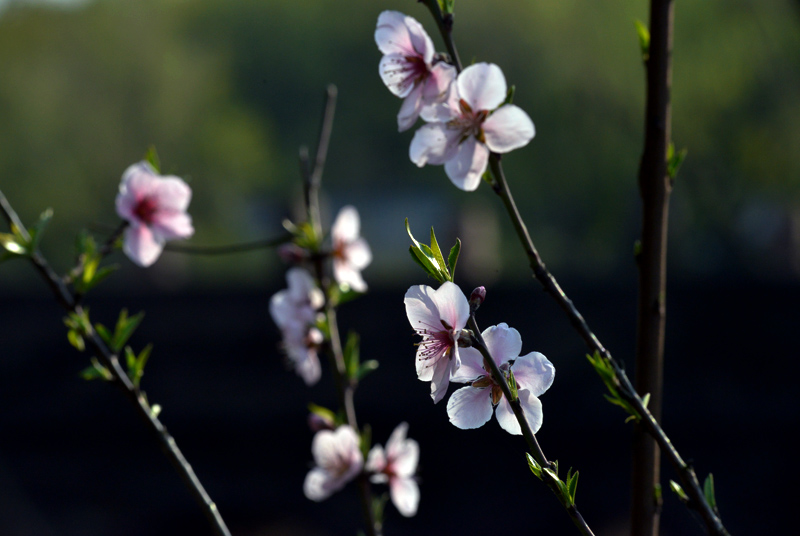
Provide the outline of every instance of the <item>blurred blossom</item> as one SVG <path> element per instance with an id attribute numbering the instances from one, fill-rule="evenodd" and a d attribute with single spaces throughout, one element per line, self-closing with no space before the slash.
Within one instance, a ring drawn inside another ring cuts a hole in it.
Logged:
<path id="1" fill-rule="evenodd" d="M 460 73 L 446 102 L 436 108 L 437 120 L 421 127 L 415 134 L 410 146 L 410 160 L 420 167 L 426 164 L 445 165 L 446 174 L 457 187 L 466 191 L 476 190 L 487 167 L 490 152 L 505 153 L 524 146 L 534 137 L 535 129 L 530 117 L 520 108 L 511 104 L 502 105 L 507 95 L 507 84 L 501 69 L 495 64 L 479 63 L 468 67 Z"/>
<path id="2" fill-rule="evenodd" d="M 194 233 L 191 218 L 186 212 L 192 193 L 190 188 L 182 179 L 172 176 L 161 177 L 147 162 L 140 162 L 127 168 L 123 175 L 116 201 L 116 209 L 119 216 L 128 222 L 124 235 L 123 251 L 134 262 L 140 266 L 146 267 L 152 265 L 160 255 L 166 242 L 170 240 L 188 238 Z"/>
<path id="3" fill-rule="evenodd" d="M 497 420 L 502 428 L 512 434 L 521 435 L 521 428 L 509 403 L 505 398 L 500 387 L 485 368 L 483 357 L 476 348 L 463 348 L 462 353 L 462 367 L 452 376 L 451 381 L 471 384 L 454 392 L 448 402 L 447 411 L 452 423 L 459 428 L 472 429 L 480 427 L 490 419 L 495 405 Z M 512 370 L 517 384 L 519 399 L 528 424 L 535 433 L 541 428 L 543 417 L 541 403 L 538 398 L 553 384 L 555 370 L 551 362 L 541 353 L 535 352 L 519 357 L 522 346 L 520 333 L 505 323 L 485 329 L 482 335 L 488 349 L 501 371 L 507 376 Z"/>
<path id="4" fill-rule="evenodd" d="M 333 243 L 333 265 L 334 277 L 339 284 L 346 284 L 355 291 L 362 292 L 367 291 L 367 286 L 361 275 L 361 271 L 371 263 L 372 259 L 371 250 L 365 239 L 360 236 L 360 221 L 358 212 L 353 206 L 345 206 L 340 211 L 335 220 L 331 231 Z"/>
<path id="5" fill-rule="evenodd" d="M 304 484 L 304 492 L 307 498 L 316 501 L 324 500 L 343 487 L 360 473 L 363 466 L 363 457 L 359 445 L 359 437 L 350 425 L 342 425 L 334 431 L 328 430 L 321 430 L 315 434 L 312 444 L 312 452 L 316 466 L 307 474 Z"/>
<path id="6" fill-rule="evenodd" d="M 419 116 L 426 120 L 433 120 L 431 107 L 445 99 L 448 90 L 455 78 L 456 71 L 454 67 L 442 61 L 436 61 L 434 46 L 430 38 L 420 23 L 411 17 L 395 11 L 384 11 L 379 16 L 375 36 L 376 45 L 384 55 L 379 64 L 379 72 L 384 83 L 393 94 L 404 99 L 398 117 L 398 129 L 402 132 L 413 126 Z"/>
<path id="7" fill-rule="evenodd" d="M 375 445 L 369 452 L 366 467 L 368 471 L 375 473 L 371 477 L 371 481 L 375 483 L 388 483 L 392 502 L 402 515 L 410 517 L 416 514 L 420 497 L 419 487 L 414 477 L 417 468 L 419 457 L 419 445 L 415 440 L 406 438 L 408 423 L 402 422 L 392 433 L 386 445 L 385 451 L 380 445 Z"/>
<path id="8" fill-rule="evenodd" d="M 435 403 L 441 400 L 445 395 L 452 373 L 460 368 L 460 361 L 457 340 L 468 319 L 469 313 L 469 306 L 466 298 L 458 286 L 451 282 L 444 282 L 438 290 L 423 285 L 411 287 L 407 292 L 404 301 L 408 318 L 412 326 L 422 339 L 418 346 L 416 357 L 416 368 L 419 380 L 431 382 L 431 395 Z"/>
<path id="9" fill-rule="evenodd" d="M 324 303 L 324 296 L 309 273 L 301 268 L 291 268 L 287 273 L 288 288 L 273 295 L 270 301 L 270 314 L 282 333 L 284 350 L 295 371 L 303 378 L 307 385 L 313 385 L 320 379 L 321 371 L 317 350 L 323 341 L 323 334 L 314 326 L 317 311 Z"/>

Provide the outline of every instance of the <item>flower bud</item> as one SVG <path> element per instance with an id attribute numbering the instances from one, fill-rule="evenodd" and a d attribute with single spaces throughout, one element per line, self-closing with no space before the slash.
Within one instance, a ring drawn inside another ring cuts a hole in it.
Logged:
<path id="1" fill-rule="evenodd" d="M 486 290 L 484 286 L 479 286 L 473 290 L 469 299 L 470 310 L 472 314 L 477 310 L 486 298 Z"/>
<path id="2" fill-rule="evenodd" d="M 335 429 L 335 423 L 330 419 L 317 413 L 311 412 L 308 417 L 308 424 L 310 429 L 315 432 L 322 430 L 331 430 Z"/>

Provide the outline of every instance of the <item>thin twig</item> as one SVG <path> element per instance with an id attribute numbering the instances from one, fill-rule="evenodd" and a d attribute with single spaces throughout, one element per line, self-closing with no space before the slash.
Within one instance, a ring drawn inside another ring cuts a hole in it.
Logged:
<path id="1" fill-rule="evenodd" d="M 499 154 L 491 153 L 489 163 L 494 178 L 493 189 L 505 206 L 520 242 L 528 258 L 531 269 L 535 277 L 563 310 L 573 326 L 590 350 L 598 353 L 611 364 L 621 383 L 620 394 L 631 404 L 641 417 L 641 424 L 656 441 L 675 469 L 689 498 L 687 505 L 701 515 L 709 533 L 716 536 L 729 536 L 720 518 L 707 501 L 692 467 L 684 462 L 656 420 L 646 407 L 625 373 L 624 367 L 615 360 L 591 330 L 583 317 L 561 288 L 557 281 L 547 269 L 533 243 L 517 208 L 504 176 Z M 445 22 L 437 0 L 422 0 L 433 14 L 448 50 L 455 51 L 455 46 L 452 37 L 452 18 L 448 17 L 449 22 Z M 461 72 L 461 66 L 456 55 L 452 59 L 457 70 Z"/>
<path id="2" fill-rule="evenodd" d="M 191 467 L 178 447 L 174 439 L 153 412 L 143 393 L 135 386 L 121 366 L 117 357 L 91 327 L 87 326 L 87 330 L 83 337 L 104 366 L 111 372 L 114 382 L 134 405 L 138 413 L 158 439 L 162 449 L 202 508 L 217 534 L 221 536 L 230 536 L 230 532 L 224 522 L 215 504 L 207 493 Z M 74 296 L 63 281 L 52 269 L 46 260 L 37 250 L 30 254 L 30 260 L 53 291 L 57 300 L 67 311 L 79 316 L 83 315 L 84 311 L 77 303 Z M 18 227 L 23 237 L 29 235 L 5 197 L 0 190 L 0 206 L 6 219 Z"/>
<path id="3" fill-rule="evenodd" d="M 473 346 L 480 352 L 484 359 L 484 363 L 490 367 L 492 376 L 495 382 L 500 386 L 502 391 L 513 411 L 521 428 L 522 434 L 531 450 L 531 454 L 540 466 L 555 471 L 555 465 L 547 460 L 525 416 L 518 398 L 514 398 L 504 375 L 493 358 L 483 339 L 475 318 L 474 314 L 470 314 L 468 324 L 473 333 L 474 342 Z M 570 503 L 563 495 L 557 481 L 550 472 L 542 471 L 541 478 L 559 499 L 575 525 L 584 536 L 593 536 L 593 533 L 575 505 Z"/>
<path id="4" fill-rule="evenodd" d="M 647 72 L 644 147 L 639 170 L 639 184 L 642 206 L 641 248 L 637 256 L 639 276 L 635 374 L 635 385 L 638 392 L 650 394 L 648 409 L 656 420 L 660 420 L 662 408 L 664 349 L 666 311 L 665 307 L 668 212 L 671 189 L 671 181 L 667 171 L 667 149 L 670 139 L 671 121 L 670 102 L 673 0 L 651 0 L 650 42 L 646 65 Z M 661 505 L 660 494 L 655 493 L 656 486 L 660 486 L 660 451 L 655 441 L 639 423 L 634 426 L 632 454 L 632 485 L 631 536 L 658 536 Z"/>
<path id="5" fill-rule="evenodd" d="M 340 408 L 344 413 L 349 426 L 358 431 L 358 426 L 354 403 L 355 383 L 350 380 L 346 369 L 335 308 L 330 299 L 330 279 L 326 271 L 327 256 L 317 253 L 311 257 L 315 272 L 325 299 L 324 308 L 329 334 L 328 347 L 335 386 Z M 319 192 L 333 125 L 337 93 L 336 86 L 331 84 L 326 89 L 326 97 L 316 156 L 312 168 L 308 159 L 308 150 L 304 146 L 300 152 L 300 165 L 304 180 L 305 201 L 309 220 L 314 228 L 315 235 L 321 243 L 322 234 Z M 372 498 L 369 481 L 366 474 L 362 473 L 357 480 L 357 485 L 367 536 L 381 536 L 381 528 L 375 519 L 372 507 Z"/>
<path id="6" fill-rule="evenodd" d="M 285 233 L 275 238 L 267 239 L 262 239 L 250 242 L 217 246 L 209 246 L 172 243 L 166 244 L 164 250 L 175 253 L 198 255 L 223 255 L 248 252 L 263 249 L 274 248 L 290 241 L 293 236 L 289 233 Z"/>

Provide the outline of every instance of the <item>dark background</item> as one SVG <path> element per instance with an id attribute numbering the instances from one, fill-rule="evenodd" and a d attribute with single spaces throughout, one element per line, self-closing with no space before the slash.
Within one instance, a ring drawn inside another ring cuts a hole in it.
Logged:
<path id="1" fill-rule="evenodd" d="M 268 288 L 252 293 L 154 293 L 152 287 L 134 295 L 105 297 L 91 302 L 95 318 L 114 317 L 119 303 L 148 314 L 132 342 L 135 348 L 150 340 L 156 344 L 143 383 L 150 400 L 163 406 L 162 417 L 218 506 L 234 534 L 353 534 L 360 522 L 355 488 L 349 487 L 319 505 L 304 498 L 301 485 L 312 460 L 305 407 L 309 401 L 333 407 L 336 402 L 327 369 L 320 384 L 308 390 L 297 376 L 284 370 L 276 352 L 277 332 L 267 319 Z M 109 384 L 82 381 L 77 375 L 87 358 L 68 346 L 60 325 L 61 313 L 47 296 L 4 298 L 0 324 L 4 361 L 0 385 L 0 533 L 5 535 L 210 534 L 205 519 L 125 398 Z M 672 284 L 669 293 L 664 427 L 685 459 L 693 460 L 701 479 L 713 471 L 722 518 L 733 534 L 790 532 L 792 512 L 774 507 L 791 499 L 794 445 L 785 435 L 798 425 L 795 383 L 798 371 L 791 336 L 800 320 L 797 310 L 800 288 L 740 281 L 701 285 Z M 403 289 L 376 291 L 341 309 L 342 329 L 357 329 L 362 337 L 362 357 L 379 359 L 381 367 L 361 385 L 356 397 L 359 420 L 372 423 L 375 441 L 384 443 L 397 422 L 410 422 L 409 435 L 421 443 L 421 503 L 417 517 L 405 520 L 387 505 L 386 534 L 444 534 L 516 531 L 571 535 L 575 530 L 554 497 L 525 467 L 523 439 L 502 432 L 494 419 L 477 431 L 461 431 L 448 423 L 444 403 L 431 404 L 428 384 L 415 380 L 413 337 L 402 307 Z M 582 345 L 550 298 L 533 282 L 526 288 L 490 289 L 480 317 L 485 325 L 504 320 L 523 329 L 523 352 L 542 350 L 558 370 L 554 386 L 542 396 L 546 422 L 537 437 L 547 455 L 581 471 L 577 500 L 580 510 L 597 534 L 623 534 L 627 517 L 630 425 L 623 424 L 624 413 L 603 400 L 601 384 L 585 361 Z M 566 283 L 566 287 L 601 339 L 620 358 L 630 363 L 635 316 L 633 286 L 600 288 Z M 671 493 L 665 491 L 663 534 L 701 534 L 703 529 Z M 664 483 L 676 474 L 665 466 Z"/>
<path id="2" fill-rule="evenodd" d="M 482 283 L 489 291 L 479 319 L 483 327 L 505 321 L 522 332 L 524 352 L 541 351 L 557 366 L 556 383 L 542 398 L 546 420 L 538 437 L 547 456 L 580 470 L 577 505 L 598 535 L 626 533 L 631 428 L 621 410 L 604 402 L 602 384 L 585 361 L 583 345 L 553 301 L 533 281 L 501 206 L 487 187 L 469 194 L 455 190 L 439 167 L 418 169 L 407 160 L 412 132 L 396 133 L 399 103 L 379 81 L 373 31 L 379 12 L 389 8 L 412 14 L 433 34 L 428 11 L 412 0 L 212 0 L 189 2 L 162 0 L 32 1 L 0 0 L 0 187 L 27 224 L 49 206 L 55 214 L 41 247 L 60 274 L 72 266 L 74 235 L 87 226 L 100 235 L 119 224 L 112 205 L 123 170 L 155 144 L 165 172 L 184 177 L 192 187 L 193 245 L 221 245 L 278 235 L 282 218 L 296 216 L 300 189 L 296 154 L 301 144 L 314 144 L 325 85 L 338 85 L 339 102 L 324 183 L 323 207 L 328 221 L 345 203 L 357 206 L 375 261 L 364 273 L 371 293 L 341 310 L 341 327 L 361 334 L 363 355 L 382 364 L 355 394 L 359 421 L 372 423 L 375 441 L 382 443 L 404 419 L 421 446 L 421 501 L 418 516 L 406 520 L 387 506 L 386 534 L 575 533 L 553 495 L 526 470 L 523 441 L 502 431 L 493 420 L 477 431 L 458 431 L 413 372 L 414 338 L 401 301 L 409 286 L 426 282 L 407 254 L 406 216 L 419 239 L 434 225 L 442 245 L 463 239 L 457 281 L 465 292 Z M 713 471 L 722 518 L 733 534 L 792 532 L 796 446 L 789 435 L 798 428 L 796 333 L 800 324 L 800 15 L 797 1 L 705 0 L 676 4 L 673 99 L 675 145 L 690 151 L 675 184 L 670 214 L 664 428 L 702 478 Z M 599 337 L 618 359 L 631 364 L 634 348 L 636 272 L 632 256 L 640 221 L 636 175 L 642 142 L 644 77 L 633 20 L 647 20 L 647 2 L 457 1 L 455 34 L 463 61 L 494 61 L 516 87 L 515 102 L 532 117 L 538 133 L 530 145 L 503 157 L 507 175 L 537 248 Z M 268 309 L 269 297 L 284 286 L 284 266 L 271 250 L 222 258 L 165 254 L 150 270 L 138 269 L 117 253 L 120 270 L 87 297 L 93 320 L 112 325 L 122 307 L 147 314 L 131 345 L 155 344 L 142 385 L 236 535 L 354 534 L 360 523 L 355 491 L 349 487 L 319 505 L 304 498 L 301 484 L 312 462 L 306 404 L 335 404 L 328 374 L 311 390 L 283 366 Z M 203 516 L 125 398 L 110 385 L 79 379 L 90 358 L 67 345 L 62 312 L 29 265 L 16 261 L 0 264 L 0 536 L 211 534 Z M 702 534 L 702 527 L 666 489 L 663 535 Z M 665 466 L 663 483 L 676 476 Z"/>

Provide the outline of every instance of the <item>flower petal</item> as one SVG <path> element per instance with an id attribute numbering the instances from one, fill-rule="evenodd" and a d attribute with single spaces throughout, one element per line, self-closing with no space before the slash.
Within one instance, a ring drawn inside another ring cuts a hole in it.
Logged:
<path id="1" fill-rule="evenodd" d="M 384 54 L 391 54 L 396 53 L 406 56 L 415 55 L 415 51 L 406 21 L 408 17 L 402 13 L 395 11 L 384 11 L 379 15 L 375 33 L 375 41 L 380 51 Z"/>
<path id="2" fill-rule="evenodd" d="M 340 242 L 349 243 L 358 239 L 360 232 L 360 219 L 357 209 L 350 204 L 341 208 L 331 228 L 331 232 L 334 242 Z"/>
<path id="3" fill-rule="evenodd" d="M 398 132 L 403 132 L 411 128 L 416 122 L 420 114 L 422 106 L 422 97 L 423 85 L 414 85 L 412 90 L 405 97 L 397 116 L 398 128 Z"/>
<path id="4" fill-rule="evenodd" d="M 147 267 L 153 264 L 161 254 L 165 242 L 158 236 L 154 235 L 150 228 L 144 225 L 131 225 L 125 229 L 123 248 L 124 253 L 135 263 L 143 267 Z"/>
<path id="5" fill-rule="evenodd" d="M 433 371 L 431 379 L 431 396 L 434 402 L 437 403 L 442 400 L 447 391 L 449 384 L 449 380 L 452 373 L 453 362 L 449 357 L 444 357 L 437 360 L 437 362 L 431 367 Z"/>
<path id="6" fill-rule="evenodd" d="M 526 419 L 533 433 L 536 434 L 541 427 L 543 420 L 542 405 L 538 398 L 531 394 L 529 390 L 518 390 L 519 400 L 521 405 Z M 507 400 L 504 397 L 498 404 L 496 411 L 497 419 L 501 427 L 509 433 L 515 435 L 521 435 L 522 433 L 520 425 Z"/>
<path id="7" fill-rule="evenodd" d="M 527 113 L 515 105 L 504 105 L 492 114 L 482 125 L 487 145 L 492 152 L 503 153 L 525 146 L 535 136 L 535 129 L 533 123 Z"/>
<path id="8" fill-rule="evenodd" d="M 159 211 L 176 212 L 185 212 L 191 200 L 192 192 L 190 187 L 180 178 L 173 176 L 155 177 L 158 179 L 152 186 L 153 194 L 157 201 Z"/>
<path id="9" fill-rule="evenodd" d="M 487 371 L 483 368 L 483 358 L 479 351 L 474 348 L 460 348 L 461 367 L 455 372 L 451 378 L 451 382 L 464 383 L 469 383 L 479 378 L 479 377 L 488 375 Z"/>
<path id="10" fill-rule="evenodd" d="M 406 517 L 410 517 L 416 514 L 420 497 L 420 492 L 417 482 L 412 478 L 407 478 L 395 477 L 390 480 L 390 496 L 393 503 L 399 512 Z"/>
<path id="11" fill-rule="evenodd" d="M 379 63 L 379 73 L 383 82 L 390 91 L 397 97 L 406 98 L 415 86 L 415 82 L 413 68 L 409 63 L 405 55 L 396 53 L 384 55 Z"/>
<path id="12" fill-rule="evenodd" d="M 437 309 L 441 320 L 445 322 L 452 328 L 460 332 L 465 326 L 469 317 L 469 305 L 465 295 L 457 285 L 449 281 L 445 281 L 433 294 L 431 298 Z"/>
<path id="13" fill-rule="evenodd" d="M 488 328 L 481 334 L 496 364 L 501 365 L 515 359 L 519 356 L 522 346 L 521 336 L 517 330 L 509 327 L 505 322 Z"/>
<path id="14" fill-rule="evenodd" d="M 489 151 L 485 145 L 477 141 L 474 137 L 471 136 L 459 145 L 457 153 L 445 163 L 445 172 L 452 182 L 460 189 L 466 191 L 474 191 L 479 186 L 482 176 L 486 169 L 488 163 Z"/>
<path id="15" fill-rule="evenodd" d="M 494 110 L 505 100 L 507 92 L 506 81 L 501 69 L 497 65 L 488 63 L 477 63 L 464 69 L 456 80 L 459 98 L 465 100 L 475 112 L 482 110 Z"/>
<path id="16" fill-rule="evenodd" d="M 303 487 L 305 496 L 309 499 L 315 501 L 321 501 L 329 497 L 335 490 L 331 486 L 331 478 L 327 471 L 319 467 L 314 467 L 306 476 Z"/>
<path id="17" fill-rule="evenodd" d="M 378 473 L 384 470 L 387 464 L 387 459 L 383 447 L 379 445 L 374 445 L 369 452 L 366 463 L 365 468 L 368 472 Z"/>
<path id="18" fill-rule="evenodd" d="M 191 217 L 184 212 L 165 212 L 159 211 L 154 215 L 151 227 L 154 233 L 158 235 L 165 240 L 182 239 L 191 237 L 194 233 Z"/>
<path id="19" fill-rule="evenodd" d="M 436 291 L 432 288 L 424 285 L 411 286 L 406 293 L 404 299 L 404 303 L 408 319 L 411 325 L 415 330 L 424 329 L 441 326 L 440 318 L 438 309 L 432 297 Z"/>
<path id="20" fill-rule="evenodd" d="M 453 158 L 458 150 L 458 139 L 461 131 L 454 129 L 449 129 L 445 123 L 429 123 L 419 128 L 415 133 L 410 145 L 409 154 L 411 161 L 419 167 L 429 164 L 434 165 L 440 165 Z"/>
<path id="21" fill-rule="evenodd" d="M 451 396 L 447 405 L 447 412 L 451 423 L 457 427 L 463 429 L 473 429 L 481 427 L 491 418 L 492 412 L 492 405 L 491 401 L 490 390 L 486 389 L 480 389 L 469 386 L 456 390 Z"/>
<path id="22" fill-rule="evenodd" d="M 519 386 L 530 391 L 536 397 L 541 396 L 552 384 L 554 380 L 555 370 L 553 364 L 542 354 L 538 352 L 532 352 L 532 353 L 519 357 L 515 362 L 512 367 L 513 372 Z"/>

